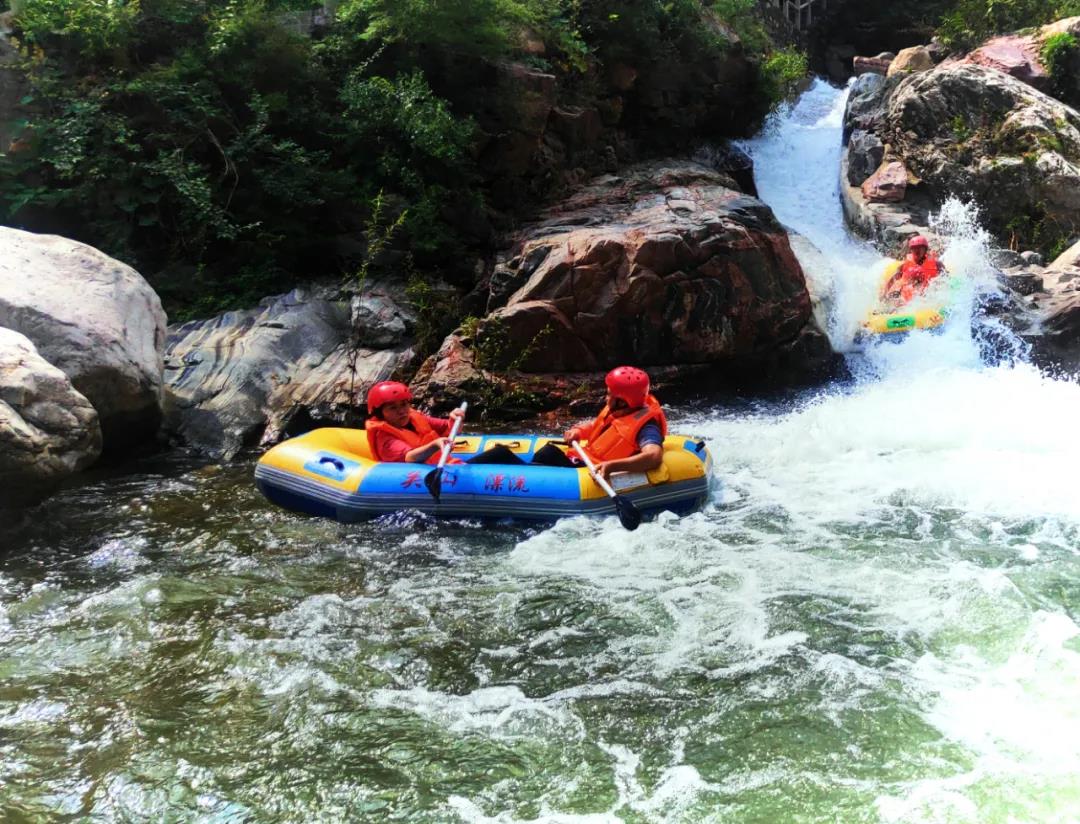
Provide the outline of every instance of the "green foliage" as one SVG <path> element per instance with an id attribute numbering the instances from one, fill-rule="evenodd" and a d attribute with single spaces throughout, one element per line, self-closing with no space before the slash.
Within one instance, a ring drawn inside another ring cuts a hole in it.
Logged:
<path id="1" fill-rule="evenodd" d="M 550 325 L 544 327 L 524 346 L 515 345 L 505 321 L 497 317 L 480 318 L 468 317 L 461 324 L 462 341 L 468 345 L 473 357 L 473 365 L 482 377 L 479 385 L 469 387 L 482 420 L 515 418 L 524 410 L 534 410 L 543 406 L 542 399 L 535 393 L 530 391 L 517 375 L 526 361 L 540 348 L 552 331 Z"/>
<path id="2" fill-rule="evenodd" d="M 1072 234 L 1068 225 L 1063 224 L 1048 213 L 1044 203 L 1038 203 L 1013 216 L 1005 227 L 1009 240 L 1009 247 L 1014 250 L 1023 250 L 1030 249 L 1039 251 L 1049 260 L 1053 260 L 1068 248 Z"/>
<path id="3" fill-rule="evenodd" d="M 1080 0 L 955 0 L 943 16 L 938 32 L 945 43 L 961 48 L 970 48 L 991 35 L 1018 30 L 1028 27 L 1045 24 L 1064 17 L 1080 14 Z"/>
<path id="4" fill-rule="evenodd" d="M 807 55 L 795 49 L 783 49 L 770 54 L 762 66 L 762 87 L 767 98 L 773 105 L 791 96 L 808 75 L 809 67 Z"/>
<path id="5" fill-rule="evenodd" d="M 752 54 L 767 52 L 771 45 L 770 38 L 759 13 L 757 0 L 714 0 L 710 6 L 719 18 L 732 27 L 747 51 Z"/>
<path id="6" fill-rule="evenodd" d="M 1077 86 L 1075 74 L 1080 68 L 1080 44 L 1075 36 L 1068 32 L 1064 32 L 1048 36 L 1041 50 L 1042 61 L 1047 69 L 1056 92 L 1066 98 L 1071 98 L 1074 91 L 1070 86 Z"/>
<path id="7" fill-rule="evenodd" d="M 173 317 L 245 304 L 269 290 L 311 277 L 355 273 L 365 259 L 361 238 L 373 215 L 394 214 L 393 231 L 384 238 L 388 253 L 406 247 L 425 278 L 454 277 L 453 267 L 467 260 L 461 226 L 485 209 L 477 164 L 479 130 L 436 92 L 446 80 L 429 76 L 432 54 L 521 58 L 527 41 L 543 40 L 547 52 L 531 59 L 556 72 L 574 93 L 598 82 L 602 63 L 622 59 L 637 68 L 724 58 L 734 30 L 753 56 L 770 48 L 753 0 L 342 0 L 337 22 L 312 38 L 293 34 L 282 15 L 322 6 L 313 0 L 21 0 L 13 9 L 32 89 L 24 133 L 15 152 L 0 156 L 0 209 L 9 223 L 71 235 L 135 265 L 153 282 Z M 762 65 L 770 95 L 781 96 L 805 71 L 805 57 L 780 51 Z M 472 222 L 481 238 L 488 218 Z"/>
<path id="8" fill-rule="evenodd" d="M 66 40 L 73 49 L 96 60 L 122 48 L 131 40 L 140 14 L 140 0 L 24 0 L 17 12 L 19 25 L 22 35 L 30 44 L 43 47 L 58 39 Z"/>
<path id="9" fill-rule="evenodd" d="M 535 22 L 534 12 L 530 4 L 516 0 L 346 0 L 338 11 L 343 22 L 363 21 L 362 37 L 366 40 L 380 42 L 403 42 L 415 47 L 434 47 L 492 57 L 507 51 L 521 27 Z"/>
<path id="10" fill-rule="evenodd" d="M 426 277 L 409 265 L 410 274 L 405 294 L 416 314 L 417 320 L 414 332 L 418 354 L 425 356 L 435 353 L 444 339 L 454 328 L 460 315 L 460 306 L 455 292 L 442 288 L 438 288 Z"/>
<path id="11" fill-rule="evenodd" d="M 973 133 L 966 120 L 963 115 L 955 115 L 950 124 L 952 130 L 955 138 L 958 143 L 963 143 L 972 137 Z"/>
<path id="12" fill-rule="evenodd" d="M 448 221 L 451 203 L 473 198 L 472 123 L 454 116 L 417 70 L 392 77 L 366 76 L 357 52 L 345 50 L 351 72 L 336 67 L 311 39 L 291 34 L 277 15 L 313 5 L 305 0 L 151 0 L 122 4 L 59 0 L 27 0 L 27 11 L 15 19 L 28 55 L 26 66 L 32 85 L 26 147 L 0 160 L 0 205 L 10 221 L 33 228 L 36 216 L 49 215 L 47 227 L 92 244 L 135 265 L 151 279 L 173 316 L 251 299 L 253 289 L 298 279 L 355 269 L 356 260 L 334 249 L 334 236 L 356 232 L 386 199 L 402 222 L 402 241 L 436 261 L 453 257 L 460 242 Z M 119 16 L 128 27 L 106 26 L 90 14 Z"/>

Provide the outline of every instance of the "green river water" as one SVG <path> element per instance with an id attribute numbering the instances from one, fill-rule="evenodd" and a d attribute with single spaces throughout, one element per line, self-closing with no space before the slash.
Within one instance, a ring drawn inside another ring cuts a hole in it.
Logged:
<path id="1" fill-rule="evenodd" d="M 674 430 L 707 438 L 717 463 L 711 504 L 689 517 L 662 516 L 629 534 L 615 520 L 567 519 L 548 527 L 431 521 L 405 515 L 348 527 L 285 513 L 264 502 L 252 483 L 252 460 L 207 467 L 176 456 L 147 460 L 67 490 L 0 532 L 0 821 L 323 822 L 1080 822 L 1080 444 L 1069 432 L 1080 418 L 1080 385 L 1046 377 L 1026 365 L 983 366 L 965 333 L 923 339 L 855 360 L 857 380 L 783 404 L 731 404 L 674 410 Z M 790 117 L 754 145 L 764 196 L 790 224 L 809 209 L 771 189 L 792 140 L 835 147 L 837 92 L 819 83 Z M 808 223 L 799 228 L 822 247 L 850 240 Z"/>

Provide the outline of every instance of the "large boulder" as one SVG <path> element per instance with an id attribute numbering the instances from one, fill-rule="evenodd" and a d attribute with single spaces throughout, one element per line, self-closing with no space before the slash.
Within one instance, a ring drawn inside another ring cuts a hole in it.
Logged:
<path id="1" fill-rule="evenodd" d="M 1051 268 L 1056 269 L 1064 269 L 1067 267 L 1080 267 L 1080 241 L 1078 241 L 1055 259 L 1051 264 Z"/>
<path id="2" fill-rule="evenodd" d="M 759 369 L 811 324 L 811 306 L 804 275 L 784 233 L 768 206 L 738 191 L 729 178 L 690 160 L 648 163 L 594 181 L 545 215 L 543 220 L 521 233 L 499 285 L 505 306 L 489 301 L 492 312 L 467 336 L 448 341 L 427 372 L 447 377 L 437 381 L 443 390 L 457 369 L 481 364 L 513 368 L 525 374 L 600 371 L 627 361 L 644 367 L 706 365 L 734 371 Z"/>
<path id="3" fill-rule="evenodd" d="M 886 75 L 891 77 L 897 74 L 914 73 L 930 70 L 934 65 L 934 61 L 929 50 L 921 45 L 901 50 L 890 64 Z"/>
<path id="4" fill-rule="evenodd" d="M 68 377 L 60 370 L 42 358 L 28 338 L 10 329 L 0 328 L 0 509 L 31 504 L 45 496 L 64 479 L 92 464 L 100 455 L 102 444 L 98 415 L 88 400 L 74 389 Z"/>
<path id="5" fill-rule="evenodd" d="M 75 389 L 89 400 L 99 415 L 106 450 L 125 446 L 153 436 L 161 423 L 162 355 L 167 320 L 158 296 L 137 271 L 87 245 L 57 236 L 39 235 L 0 226 L 0 325 L 20 332 L 30 339 L 44 358 L 69 376 Z"/>
<path id="6" fill-rule="evenodd" d="M 1014 34 L 995 37 L 959 60 L 960 62 L 983 66 L 1002 72 L 1043 91 L 1048 89 L 1048 75 L 1039 58 L 1040 44 L 1037 37 Z"/>
<path id="7" fill-rule="evenodd" d="M 1012 77 L 979 65 L 946 65 L 905 79 L 890 96 L 883 138 L 898 153 L 912 173 L 940 198 L 950 195 L 975 196 L 992 228 L 1003 234 L 1018 217 L 1025 216 L 1038 223 L 1048 222 L 1069 234 L 1080 230 L 1080 113 Z"/>
<path id="8" fill-rule="evenodd" d="M 902 162 L 890 161 L 881 165 L 869 178 L 864 181 L 861 187 L 864 198 L 870 203 L 895 203 L 905 200 L 908 181 L 908 173 Z"/>
<path id="9" fill-rule="evenodd" d="M 1026 298 L 1026 310 L 1015 313 L 1016 325 L 1026 328 L 1025 337 L 1032 347 L 1032 358 L 1039 365 L 1049 370 L 1080 377 L 1080 266 L 1059 266 L 1055 263 L 1045 270 L 1038 269 L 1039 290 Z"/>
<path id="10" fill-rule="evenodd" d="M 843 156 L 841 193 L 846 215 L 853 226 L 876 238 L 889 233 L 901 238 L 926 225 L 926 213 L 949 196 L 975 200 L 981 206 L 983 220 L 1004 244 L 1051 246 L 1061 238 L 1080 234 L 1080 112 L 1003 72 L 973 63 L 944 63 L 928 71 L 872 83 L 861 77 L 852 93 L 844 123 L 848 146 Z M 861 148 L 873 135 L 885 146 L 885 161 L 902 163 L 908 178 L 902 204 L 873 202 L 898 191 L 867 185 L 860 192 L 853 182 L 860 172 Z M 853 145 L 850 136 L 861 130 L 860 142 Z"/>
<path id="11" fill-rule="evenodd" d="M 227 460 L 246 445 L 277 440 L 296 419 L 340 424 L 360 404 L 369 386 L 407 368 L 414 358 L 410 339 L 412 314 L 398 302 L 392 290 L 375 287 L 366 289 L 363 297 L 350 302 L 301 290 L 266 300 L 256 309 L 229 312 L 212 319 L 186 323 L 170 328 L 166 354 L 166 430 L 201 452 Z"/>

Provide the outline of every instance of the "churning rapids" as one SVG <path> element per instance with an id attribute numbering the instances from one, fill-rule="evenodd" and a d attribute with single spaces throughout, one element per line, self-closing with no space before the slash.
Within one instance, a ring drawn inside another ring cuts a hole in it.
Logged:
<path id="1" fill-rule="evenodd" d="M 855 381 L 783 406 L 760 404 L 677 411 L 677 429 L 708 437 L 717 460 L 715 497 L 705 511 L 684 518 L 662 517 L 629 534 L 614 520 L 567 519 L 545 530 L 397 518 L 350 528 L 292 516 L 265 504 L 252 485 L 250 464 L 201 468 L 172 459 L 62 493 L 0 541 L 0 820 L 11 821 L 454 822 L 1056 822 L 1080 820 L 1080 441 L 1071 432 L 1080 416 L 1080 385 L 1045 377 L 1021 360 L 984 366 L 966 323 L 942 335 L 916 334 L 909 342 L 850 356 Z M 748 147 L 755 156 L 761 193 L 783 221 L 821 251 L 798 247 L 825 305 L 833 341 L 842 346 L 869 298 L 880 255 L 845 232 L 836 195 L 842 93 L 820 82 Z M 975 282 L 986 276 L 981 235 L 962 206 L 950 203 L 941 219 L 954 229 L 945 262 Z"/>

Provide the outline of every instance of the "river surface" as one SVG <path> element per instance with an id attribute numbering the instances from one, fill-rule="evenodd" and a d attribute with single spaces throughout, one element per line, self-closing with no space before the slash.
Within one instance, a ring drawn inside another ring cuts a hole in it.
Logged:
<path id="1" fill-rule="evenodd" d="M 406 516 L 350 527 L 294 516 L 267 505 L 251 484 L 251 462 L 205 467 L 168 457 L 64 492 L 0 535 L 0 821 L 411 822 L 1067 822 L 1080 820 L 1080 438 L 1080 386 L 1048 378 L 1018 359 L 986 367 L 965 323 L 948 331 L 850 356 L 854 381 L 783 403 L 750 402 L 675 410 L 676 430 L 707 437 L 716 460 L 714 498 L 702 513 L 657 519 L 628 534 L 614 520 L 567 519 L 547 529 L 427 521 Z M 842 92 L 820 83 L 752 143 L 762 197 L 821 253 L 800 252 L 824 301 L 830 335 L 842 347 L 872 291 L 881 257 L 842 228 L 836 182 Z M 982 239 L 964 208 L 953 205 L 956 236 L 945 255 L 953 270 L 979 277 Z"/>

